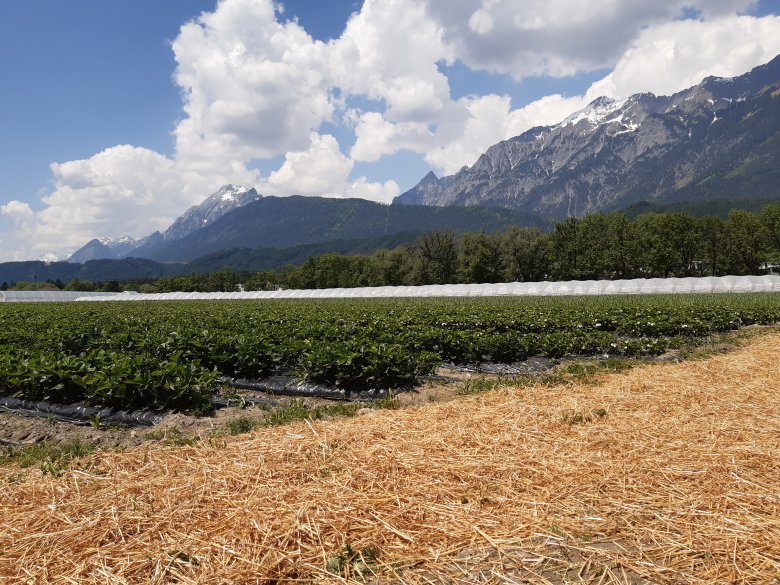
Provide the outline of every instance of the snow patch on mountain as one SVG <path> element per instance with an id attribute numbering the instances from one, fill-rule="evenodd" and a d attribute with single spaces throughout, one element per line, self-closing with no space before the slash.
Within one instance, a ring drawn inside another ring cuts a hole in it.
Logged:
<path id="1" fill-rule="evenodd" d="M 564 127 L 571 125 L 575 125 L 584 120 L 588 121 L 591 125 L 599 125 L 607 121 L 611 115 L 620 110 L 626 102 L 626 100 L 618 101 L 608 97 L 603 96 L 596 99 L 584 108 L 570 115 L 558 125 Z"/>
<path id="2" fill-rule="evenodd" d="M 163 234 L 164 240 L 174 240 L 183 238 L 198 229 L 218 219 L 229 212 L 261 198 L 256 189 L 227 184 L 211 195 L 199 205 L 191 207 L 170 226 Z"/>
<path id="3" fill-rule="evenodd" d="M 37 258 L 37 260 L 43 262 L 48 265 L 49 264 L 57 262 L 64 260 L 64 258 L 62 258 L 53 252 L 48 252 Z"/>

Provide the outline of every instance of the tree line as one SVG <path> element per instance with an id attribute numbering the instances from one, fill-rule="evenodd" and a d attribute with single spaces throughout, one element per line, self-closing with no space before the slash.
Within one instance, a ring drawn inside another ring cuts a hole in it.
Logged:
<path id="1" fill-rule="evenodd" d="M 780 262 L 780 204 L 771 204 L 758 213 L 733 209 L 725 220 L 712 216 L 700 218 L 681 213 L 648 213 L 631 220 L 621 212 L 592 214 L 581 218 L 572 217 L 556 223 L 551 231 L 515 226 L 494 234 L 470 233 L 459 236 L 449 230 L 437 230 L 423 235 L 415 244 L 365 255 L 326 254 L 310 258 L 299 266 L 287 266 L 278 270 L 245 274 L 234 273 L 228 267 L 217 273 L 181 277 L 164 277 L 154 283 L 155 291 L 193 290 L 232 290 L 240 281 L 246 290 L 267 290 L 277 288 L 322 288 L 558 280 L 611 279 L 762 274 L 766 264 Z"/>
<path id="2" fill-rule="evenodd" d="M 712 216 L 698 218 L 684 213 L 647 213 L 631 219 L 621 212 L 591 214 L 581 218 L 571 217 L 556 223 L 550 231 L 514 226 L 494 234 L 470 233 L 458 235 L 448 230 L 438 230 L 423 234 L 416 243 L 367 255 L 342 255 L 332 253 L 311 257 L 302 264 L 264 272 L 235 272 L 229 266 L 213 273 L 163 277 L 149 282 L 102 283 L 72 282 L 66 287 L 72 290 L 136 290 L 143 292 L 201 291 L 235 291 L 240 284 L 245 290 L 297 289 L 466 283 L 488 283 L 521 281 L 611 279 L 762 274 L 767 264 L 780 263 L 780 202 L 766 206 L 760 213 L 732 209 L 725 220 Z"/>

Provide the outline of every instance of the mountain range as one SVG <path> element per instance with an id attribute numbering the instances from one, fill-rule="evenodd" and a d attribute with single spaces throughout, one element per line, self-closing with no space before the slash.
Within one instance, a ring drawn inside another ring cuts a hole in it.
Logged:
<path id="1" fill-rule="evenodd" d="M 139 246 L 140 242 L 126 235 L 116 240 L 109 237 L 105 237 L 100 239 L 94 239 L 72 254 L 68 259 L 69 262 L 76 263 L 84 263 L 91 260 L 102 259 L 121 258 L 129 254 Z"/>
<path id="2" fill-rule="evenodd" d="M 107 237 L 100 239 L 93 239 L 68 257 L 67 261 L 73 263 L 84 263 L 91 260 L 104 259 L 115 259 L 132 256 L 145 257 L 143 250 L 157 247 L 164 243 L 183 238 L 196 231 L 211 224 L 225 214 L 260 198 L 256 190 L 228 184 L 222 187 L 199 205 L 191 207 L 168 227 L 164 233 L 155 232 L 139 240 L 135 240 L 127 235 L 117 240 Z"/>
<path id="3" fill-rule="evenodd" d="M 700 84 L 668 97 L 647 93 L 637 94 L 619 102 L 603 96 L 554 126 L 537 127 L 490 147 L 473 165 L 441 179 L 431 172 L 413 188 L 394 199 L 394 204 L 451 205 L 485 205 L 509 208 L 554 219 L 620 208 L 639 201 L 666 202 L 719 198 L 777 197 L 780 175 L 780 56 L 744 75 L 732 78 L 706 77 Z"/>
<path id="4" fill-rule="evenodd" d="M 297 196 L 283 197 L 266 196 L 227 213 L 215 221 L 179 239 L 163 241 L 153 241 L 133 251 L 132 255 L 162 261 L 185 261 L 230 248 L 283 248 L 331 241 L 386 237 L 403 233 L 417 234 L 437 229 L 450 229 L 459 233 L 470 231 L 494 232 L 514 224 L 543 226 L 543 219 L 521 212 L 498 208 L 462 207 L 443 208 L 401 205 L 391 206 L 360 199 L 341 199 Z"/>
<path id="5" fill-rule="evenodd" d="M 226 185 L 184 213 L 163 232 L 156 232 L 136 241 L 132 237 L 93 239 L 67 259 L 71 263 L 138 258 L 156 261 L 152 264 L 136 263 L 132 269 L 167 274 L 154 263 L 186 263 L 203 268 L 229 258 L 232 265 L 274 267 L 281 257 L 302 262 L 304 254 L 328 251 L 355 253 L 413 241 L 419 234 L 435 229 L 493 232 L 513 223 L 544 228 L 567 216 L 614 210 L 707 209 L 718 199 L 717 210 L 780 198 L 780 56 L 766 64 L 735 78 L 708 77 L 696 86 L 669 96 L 640 93 L 618 101 L 603 96 L 554 126 L 537 127 L 490 147 L 473 165 L 441 179 L 432 172 L 388 206 L 360 199 L 261 196 L 254 188 Z M 101 264 L 100 273 L 115 271 Z"/>

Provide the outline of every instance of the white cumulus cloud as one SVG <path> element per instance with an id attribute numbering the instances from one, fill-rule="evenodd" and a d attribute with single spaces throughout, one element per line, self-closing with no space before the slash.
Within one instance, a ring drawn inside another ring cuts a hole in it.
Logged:
<path id="1" fill-rule="evenodd" d="M 444 32 L 443 39 L 462 61 L 472 67 L 510 74 L 519 79 L 531 75 L 564 76 L 614 65 L 622 53 L 643 30 L 683 15 L 685 10 L 709 19 L 746 10 L 757 3 L 752 0 L 597 0 L 586 2 L 577 0 L 480 0 L 428 0 L 429 14 Z"/>
<path id="2" fill-rule="evenodd" d="M 331 194 L 347 198 L 359 198 L 366 199 L 383 203 L 390 203 L 394 197 L 400 194 L 400 189 L 398 185 L 394 180 L 390 180 L 383 182 L 371 182 L 364 176 L 360 176 L 355 180 L 341 187 L 337 193 Z"/>
<path id="3" fill-rule="evenodd" d="M 35 257 L 47 251 L 70 252 L 96 236 L 129 234 L 138 237 L 166 227 L 178 215 L 226 183 L 257 187 L 262 193 L 362 197 L 388 203 L 401 189 L 395 181 L 375 182 L 368 176 L 355 176 L 355 162 L 374 163 L 402 150 L 416 153 L 442 174 L 473 163 L 490 145 L 538 125 L 553 125 L 601 94 L 619 98 L 644 90 L 666 95 L 699 82 L 706 75 L 738 75 L 780 54 L 780 16 L 753 17 L 744 13 L 757 3 L 751 0 L 523 0 L 366 0 L 338 38 L 324 43 L 311 37 L 298 22 L 287 20 L 274 0 L 219 0 L 214 9 L 183 25 L 171 46 L 177 65 L 172 77 L 182 94 L 182 118 L 172 122 L 173 155 L 167 156 L 139 146 L 114 146 L 86 159 L 52 164 L 53 188 L 41 201 L 41 210 L 18 197 L 0 205 L 0 257 Z M 470 95 L 454 98 L 444 65 L 455 65 L 505 75 L 521 84 L 534 75 L 565 76 L 605 69 L 609 72 L 580 95 L 550 95 L 526 105 L 473 85 Z M 278 157 L 283 162 L 264 177 L 255 169 Z"/>
<path id="4" fill-rule="evenodd" d="M 590 88 L 587 95 L 594 98 L 605 94 L 619 99 L 641 92 L 650 92 L 660 95 L 668 95 L 695 85 L 708 75 L 728 77 L 742 74 L 754 67 L 769 61 L 780 53 L 780 16 L 768 16 L 760 18 L 748 16 L 727 16 L 708 21 L 690 20 L 669 22 L 643 31 L 621 57 L 610 74 Z"/>
<path id="5" fill-rule="evenodd" d="M 16 200 L 12 200 L 4 205 L 0 205 L 0 215 L 5 215 L 17 219 L 23 219 L 33 217 L 34 213 L 29 204 Z"/>
<path id="6" fill-rule="evenodd" d="M 444 30 L 426 15 L 425 3 L 418 0 L 366 0 L 361 11 L 350 19 L 342 36 L 329 45 L 329 57 L 334 82 L 345 92 L 383 101 L 386 106 L 385 118 L 395 122 L 418 122 L 428 120 L 447 105 L 450 93 L 448 78 L 438 70 L 438 62 L 453 60 L 454 54 L 442 41 Z"/>
<path id="7" fill-rule="evenodd" d="M 321 195 L 329 191 L 335 185 L 345 184 L 355 162 L 348 158 L 340 151 L 339 144 L 333 136 L 313 133 L 310 136 L 310 144 L 307 150 L 287 153 L 285 160 L 281 167 L 270 175 L 267 182 L 267 188 L 261 189 L 271 195 Z"/>
<path id="8" fill-rule="evenodd" d="M 335 106 L 328 89 L 326 45 L 315 41 L 295 22 L 279 22 L 272 0 L 227 0 L 219 3 L 216 9 L 183 26 L 172 46 L 178 66 L 174 78 L 182 91 L 186 118 L 175 128 L 177 158 L 184 162 L 196 162 L 208 166 L 230 161 L 263 158 L 307 147 L 310 132 L 332 117 Z"/>

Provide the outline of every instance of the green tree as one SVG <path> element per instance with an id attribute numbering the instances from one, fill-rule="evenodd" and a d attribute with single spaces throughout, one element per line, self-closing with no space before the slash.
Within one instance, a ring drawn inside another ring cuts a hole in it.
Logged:
<path id="1" fill-rule="evenodd" d="M 549 247 L 549 237 L 538 229 L 512 226 L 501 237 L 502 264 L 504 268 L 503 276 L 506 282 L 527 282 L 540 281 L 546 278 L 549 271 L 550 256 Z"/>
<path id="2" fill-rule="evenodd" d="M 95 290 L 94 284 L 89 280 L 82 280 L 75 278 L 66 285 L 65 290 L 70 291 L 77 291 L 90 292 Z"/>
<path id="3" fill-rule="evenodd" d="M 733 274 L 759 274 L 761 265 L 767 260 L 769 252 L 771 236 L 765 224 L 758 215 L 741 210 L 730 211 L 725 224 L 726 246 L 726 259 L 729 272 Z"/>
<path id="4" fill-rule="evenodd" d="M 444 284 L 456 282 L 459 258 L 454 233 L 450 230 L 436 230 L 423 235 L 418 242 L 416 248 L 420 261 L 420 272 L 421 284 Z"/>
<path id="5" fill-rule="evenodd" d="M 694 218 L 683 213 L 649 213 L 640 216 L 634 221 L 639 247 L 639 264 L 644 275 L 665 278 L 676 276 L 691 276 L 697 269 L 697 254 L 701 248 L 701 237 L 698 224 Z"/>
<path id="6" fill-rule="evenodd" d="M 725 268 L 724 263 L 726 239 L 724 222 L 718 216 L 707 216 L 699 219 L 701 237 L 700 250 L 702 265 L 701 275 L 708 274 L 714 276 L 718 276 L 723 274 Z"/>
<path id="7" fill-rule="evenodd" d="M 614 213 L 589 215 L 582 219 L 577 234 L 579 255 L 579 277 L 585 279 L 601 279 L 630 278 L 636 271 L 637 244 L 633 226 L 623 213 Z"/>
<path id="8" fill-rule="evenodd" d="M 780 203 L 774 203 L 764 207 L 760 215 L 760 217 L 766 228 L 768 233 L 769 241 L 772 251 L 776 253 L 780 252 Z"/>
<path id="9" fill-rule="evenodd" d="M 550 238 L 550 247 L 552 260 L 551 267 L 551 272 L 555 280 L 571 280 L 580 278 L 579 264 L 581 255 L 579 233 L 580 220 L 575 217 L 570 217 L 562 221 L 556 223 Z"/>
<path id="10" fill-rule="evenodd" d="M 238 277 L 234 270 L 229 266 L 225 266 L 215 273 L 211 273 L 207 279 L 207 285 L 213 292 L 230 292 L 235 291 L 238 283 Z"/>
<path id="11" fill-rule="evenodd" d="M 489 283 L 500 282 L 503 277 L 503 270 L 500 238 L 493 236 L 488 236 L 484 232 L 465 234 L 461 240 L 461 247 L 460 266 L 458 271 L 460 283 Z"/>

